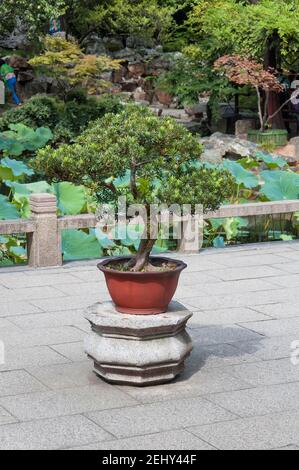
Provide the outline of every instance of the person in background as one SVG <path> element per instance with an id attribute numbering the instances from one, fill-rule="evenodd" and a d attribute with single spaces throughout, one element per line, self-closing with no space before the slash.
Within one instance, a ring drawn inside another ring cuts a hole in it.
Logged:
<path id="1" fill-rule="evenodd" d="M 5 84 L 12 94 L 13 99 L 14 101 L 18 106 L 22 104 L 17 94 L 16 89 L 16 85 L 17 81 L 14 69 L 10 66 L 2 59 L 0 57 L 0 76 L 4 81 Z"/>

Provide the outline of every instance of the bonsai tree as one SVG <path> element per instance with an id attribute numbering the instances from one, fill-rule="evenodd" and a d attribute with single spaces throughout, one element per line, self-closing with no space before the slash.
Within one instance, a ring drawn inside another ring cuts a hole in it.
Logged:
<path id="1" fill-rule="evenodd" d="M 88 128 L 76 141 L 73 145 L 63 145 L 55 150 L 48 146 L 40 151 L 32 163 L 35 168 L 43 172 L 52 180 L 66 180 L 85 185 L 97 192 L 105 193 L 105 201 L 115 201 L 119 195 L 126 194 L 129 203 L 143 204 L 149 217 L 151 204 L 191 204 L 192 208 L 197 204 L 202 204 L 205 211 L 214 211 L 231 193 L 233 185 L 233 178 L 226 170 L 207 167 L 199 162 L 202 151 L 202 147 L 197 138 L 170 117 L 159 118 L 147 108 L 129 104 L 120 114 L 108 114 Z M 150 225 L 146 225 L 147 238 L 141 239 L 138 251 L 129 264 L 128 269 L 138 271 L 156 269 L 150 264 L 149 257 L 156 240 L 151 237 Z M 128 174 L 128 182 L 120 186 L 116 184 L 118 178 L 125 178 Z"/>
<path id="2" fill-rule="evenodd" d="M 278 93 L 283 92 L 283 87 L 279 82 L 276 74 L 268 70 L 264 70 L 262 64 L 250 59 L 241 57 L 237 55 L 225 55 L 216 60 L 214 64 L 214 69 L 225 74 L 229 81 L 239 85 L 248 85 L 255 88 L 258 100 L 258 112 L 260 124 L 260 130 L 263 132 L 269 125 L 271 121 L 283 108 L 292 98 L 294 94 L 287 100 L 273 113 L 269 115 L 269 107 L 268 109 L 270 94 L 271 92 Z"/>
<path id="3" fill-rule="evenodd" d="M 76 42 L 67 40 L 61 37 L 46 36 L 43 40 L 43 46 L 44 50 L 42 54 L 33 58 L 29 62 L 32 66 L 37 66 L 56 78 L 63 92 L 69 91 L 72 87 L 79 86 L 84 86 L 91 95 L 102 89 L 107 87 L 108 83 L 101 79 L 101 74 L 107 71 L 120 68 L 119 61 L 113 60 L 107 56 L 85 55 L 79 46 Z"/>

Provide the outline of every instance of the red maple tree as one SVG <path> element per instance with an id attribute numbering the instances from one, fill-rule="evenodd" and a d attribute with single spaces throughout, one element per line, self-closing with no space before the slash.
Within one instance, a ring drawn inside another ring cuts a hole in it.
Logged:
<path id="1" fill-rule="evenodd" d="M 260 123 L 260 130 L 263 131 L 268 127 L 270 122 L 292 98 L 295 93 L 299 94 L 299 91 L 295 91 L 290 98 L 283 103 L 273 114 L 269 115 L 268 109 L 270 92 L 279 93 L 285 90 L 278 80 L 275 71 L 265 70 L 261 64 L 253 60 L 236 55 L 226 55 L 221 57 L 214 62 L 214 69 L 218 72 L 225 74 L 229 81 L 238 85 L 248 85 L 254 87 L 256 91 L 258 99 L 258 112 Z"/>

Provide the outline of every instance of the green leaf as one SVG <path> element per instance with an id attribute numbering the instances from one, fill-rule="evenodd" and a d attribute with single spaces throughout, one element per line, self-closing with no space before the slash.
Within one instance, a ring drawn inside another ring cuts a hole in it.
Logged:
<path id="1" fill-rule="evenodd" d="M 239 163 L 227 159 L 227 160 L 224 161 L 223 165 L 234 177 L 238 185 L 242 184 L 245 188 L 253 188 L 258 186 L 259 185 L 259 181 L 257 177 L 252 173 L 243 168 Z"/>
<path id="2" fill-rule="evenodd" d="M 93 234 L 87 234 L 80 230 L 62 230 L 62 248 L 63 256 L 64 260 L 86 259 L 93 258 L 98 258 L 104 255 L 101 247 L 95 235 Z"/>
<path id="3" fill-rule="evenodd" d="M 27 258 L 27 251 L 24 247 L 20 246 L 11 246 L 9 249 L 9 253 L 13 255 L 15 257 L 16 261 L 20 262 L 26 260 Z"/>
<path id="4" fill-rule="evenodd" d="M 115 247 L 116 246 L 113 240 L 111 240 L 108 236 L 101 228 L 97 227 L 95 230 L 95 236 L 97 237 L 98 241 L 103 249 L 110 249 Z"/>
<path id="5" fill-rule="evenodd" d="M 16 219 L 19 218 L 19 213 L 17 209 L 14 205 L 9 202 L 8 198 L 0 194 L 0 220 L 12 219 Z"/>
<path id="6" fill-rule="evenodd" d="M 31 176 L 34 174 L 33 170 L 31 169 L 21 161 L 16 160 L 5 157 L 0 162 L 2 168 L 10 170 L 13 177 L 18 178 L 24 175 Z M 5 178 L 8 179 L 10 178 Z"/>
<path id="7" fill-rule="evenodd" d="M 282 234 L 281 233 L 280 238 L 281 240 L 285 241 L 289 241 L 293 240 L 293 236 L 292 235 Z"/>
<path id="8" fill-rule="evenodd" d="M 130 182 L 130 170 L 126 170 L 124 176 L 118 177 L 113 180 L 113 183 L 115 187 L 119 189 L 129 186 Z"/>
<path id="9" fill-rule="evenodd" d="M 225 242 L 223 237 L 222 236 L 218 236 L 214 238 L 213 243 L 214 248 L 221 248 L 225 247 Z"/>
<path id="10" fill-rule="evenodd" d="M 267 154 L 262 152 L 258 152 L 257 151 L 256 156 L 259 161 L 263 161 L 269 168 L 274 168 L 272 169 L 278 168 L 282 168 L 286 166 L 288 164 L 287 163 L 283 158 L 276 156 L 278 157 L 274 157 L 270 154 Z"/>
<path id="11" fill-rule="evenodd" d="M 54 183 L 53 188 L 57 198 L 57 204 L 62 214 L 67 215 L 73 215 L 80 214 L 86 205 L 87 201 L 85 190 L 84 186 L 75 186 L 74 184 L 67 182 L 62 182 L 58 183 Z"/>
<path id="12" fill-rule="evenodd" d="M 285 171 L 278 171 L 267 171 L 261 172 L 261 176 L 265 182 L 261 189 L 261 193 L 265 195 L 269 201 L 281 200 L 286 200 L 299 199 L 299 174 L 291 172 Z"/>

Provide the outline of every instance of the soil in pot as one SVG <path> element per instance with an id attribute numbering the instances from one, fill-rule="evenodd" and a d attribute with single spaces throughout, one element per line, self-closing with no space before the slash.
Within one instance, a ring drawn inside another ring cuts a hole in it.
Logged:
<path id="1" fill-rule="evenodd" d="M 162 257 L 151 257 L 150 260 L 151 267 L 143 270 L 142 272 L 132 272 L 128 269 L 127 265 L 131 257 L 118 257 L 120 258 L 109 259 L 99 263 L 98 268 L 104 273 L 108 289 L 117 311 L 129 314 L 157 314 L 166 312 L 169 304 L 173 297 L 177 287 L 180 274 L 187 266 L 184 262 Z"/>

